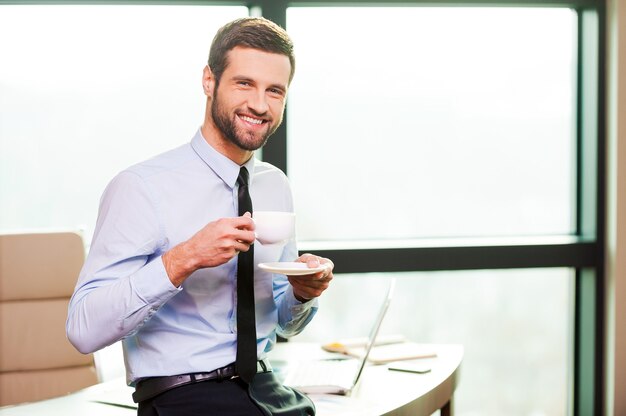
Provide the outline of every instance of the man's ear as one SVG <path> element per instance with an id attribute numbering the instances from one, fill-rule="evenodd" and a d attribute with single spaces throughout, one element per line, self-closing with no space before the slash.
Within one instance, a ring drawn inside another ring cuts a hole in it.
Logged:
<path id="1" fill-rule="evenodd" d="M 203 90 L 205 94 L 208 98 L 212 98 L 215 85 L 215 79 L 213 74 L 211 70 L 208 65 L 204 67 L 202 81 Z"/>

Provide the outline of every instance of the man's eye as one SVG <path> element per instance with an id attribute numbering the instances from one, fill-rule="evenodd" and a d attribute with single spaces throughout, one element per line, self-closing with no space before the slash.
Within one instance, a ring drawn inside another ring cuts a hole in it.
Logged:
<path id="1" fill-rule="evenodd" d="M 250 84 L 249 82 L 245 81 L 238 81 L 238 85 L 247 86 L 251 85 Z"/>
<path id="2" fill-rule="evenodd" d="M 273 88 L 269 89 L 269 91 L 271 94 L 278 95 L 282 96 L 283 95 L 283 91 L 279 89 Z"/>

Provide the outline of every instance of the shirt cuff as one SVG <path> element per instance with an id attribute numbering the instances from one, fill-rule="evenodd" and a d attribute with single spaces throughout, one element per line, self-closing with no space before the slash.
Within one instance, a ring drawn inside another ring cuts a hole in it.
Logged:
<path id="1" fill-rule="evenodd" d="M 287 305 L 291 313 L 292 317 L 297 317 L 303 314 L 308 312 L 311 308 L 317 309 L 319 304 L 318 298 L 313 298 L 305 302 L 300 302 L 295 296 L 293 292 L 293 288 L 290 284 L 287 289 L 286 297 Z"/>
<path id="2" fill-rule="evenodd" d="M 163 304 L 176 294 L 182 290 L 182 286 L 178 287 L 174 286 L 170 280 L 165 269 L 161 256 L 157 256 L 134 274 L 131 279 L 132 283 L 137 294 L 148 304 L 158 306 Z"/>

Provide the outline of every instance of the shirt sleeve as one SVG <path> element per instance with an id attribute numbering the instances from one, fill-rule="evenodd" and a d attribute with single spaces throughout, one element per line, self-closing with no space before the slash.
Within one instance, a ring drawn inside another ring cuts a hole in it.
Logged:
<path id="1" fill-rule="evenodd" d="M 114 178 L 105 191 L 101 201 L 96 228 L 88 256 L 82 269 L 73 295 L 70 301 L 66 329 L 69 340 L 81 353 L 91 353 L 133 334 L 165 303 L 181 289 L 174 286 L 167 276 L 161 257 L 165 244 L 155 198 L 147 184 L 134 172 L 126 171 Z"/>
<path id="2" fill-rule="evenodd" d="M 283 294 L 282 301 L 279 305 L 278 313 L 279 317 L 279 324 L 277 330 L 277 334 L 285 338 L 288 338 L 299 334 L 308 324 L 312 320 L 318 309 L 318 298 L 312 299 L 304 303 L 302 303 L 296 299 L 293 293 L 291 285 L 288 284 L 287 290 Z"/>
<path id="3" fill-rule="evenodd" d="M 303 303 L 296 299 L 294 294 L 293 289 L 286 276 L 275 273 L 273 281 L 274 283 L 274 296 L 278 311 L 278 321 L 277 334 L 285 338 L 299 334 L 313 318 L 318 309 L 318 302 L 317 298 L 308 301 Z M 292 261 L 297 257 L 298 253 L 294 239 L 286 247 L 281 257 L 280 261 Z"/>

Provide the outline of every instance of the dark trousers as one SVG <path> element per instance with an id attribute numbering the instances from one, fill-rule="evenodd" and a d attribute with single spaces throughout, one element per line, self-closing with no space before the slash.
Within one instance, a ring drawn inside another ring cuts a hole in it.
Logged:
<path id="1" fill-rule="evenodd" d="M 315 415 L 315 409 L 313 404 L 307 397 L 295 390 L 283 386 L 278 382 L 273 373 L 258 373 L 249 387 L 239 379 L 216 381 L 205 381 L 179 387 L 165 392 L 151 399 L 139 403 L 138 416 L 277 416 L 310 416 Z"/>

